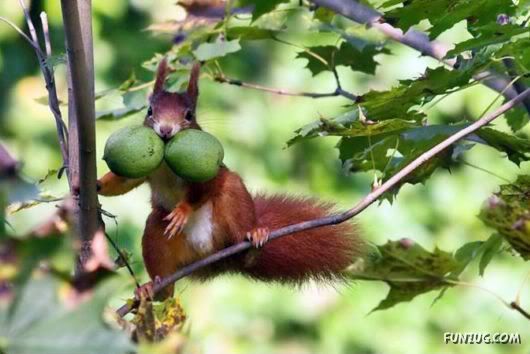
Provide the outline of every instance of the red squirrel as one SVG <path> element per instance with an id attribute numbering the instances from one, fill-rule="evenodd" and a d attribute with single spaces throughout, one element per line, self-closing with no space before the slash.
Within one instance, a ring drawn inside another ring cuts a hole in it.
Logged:
<path id="1" fill-rule="evenodd" d="M 204 183 L 192 183 L 184 181 L 172 172 L 164 162 L 161 166 L 146 178 L 132 179 L 121 177 L 109 172 L 98 181 L 99 195 L 114 196 L 124 194 L 145 182 L 150 183 L 152 211 L 147 220 L 142 241 L 143 258 L 149 276 L 155 282 L 182 267 L 229 246 L 248 239 L 256 247 L 245 253 L 214 264 L 194 275 L 200 279 L 224 272 L 242 273 L 258 280 L 298 283 L 308 279 L 339 279 L 342 272 L 362 254 L 363 244 L 351 222 L 321 227 L 284 236 L 267 242 L 270 231 L 292 224 L 326 216 L 332 212 L 333 206 L 313 199 L 278 195 L 269 196 L 259 195 L 251 196 L 239 175 L 222 165 L 216 178 Z M 167 140 L 183 129 L 201 129 L 196 118 L 200 64 L 196 63 L 192 69 L 186 93 L 172 93 L 164 90 L 164 83 L 170 69 L 164 58 L 158 66 L 153 92 L 149 99 L 149 106 L 144 125 L 153 129 L 163 140 Z M 167 287 L 157 298 L 165 298 L 173 295 L 173 287 Z M 152 282 L 148 282 L 141 290 L 152 296 Z"/>

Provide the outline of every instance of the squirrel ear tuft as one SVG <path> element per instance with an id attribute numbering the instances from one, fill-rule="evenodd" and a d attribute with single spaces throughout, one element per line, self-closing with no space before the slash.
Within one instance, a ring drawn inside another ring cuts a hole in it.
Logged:
<path id="1" fill-rule="evenodd" d="M 167 61 L 167 57 L 164 57 L 160 62 L 157 69 L 156 78 L 153 92 L 155 93 L 160 92 L 164 90 L 164 86 L 165 80 L 169 71 L 168 68 Z"/>
<path id="2" fill-rule="evenodd" d="M 192 67 L 189 81 L 187 89 L 187 95 L 195 102 L 197 101 L 198 95 L 198 81 L 200 74 L 200 66 L 201 66 L 199 62 L 195 62 Z"/>

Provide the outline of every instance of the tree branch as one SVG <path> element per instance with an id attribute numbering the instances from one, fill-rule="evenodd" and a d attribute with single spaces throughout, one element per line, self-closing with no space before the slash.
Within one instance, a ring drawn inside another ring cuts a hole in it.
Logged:
<path id="1" fill-rule="evenodd" d="M 220 83 L 224 83 L 236 86 L 262 91 L 278 95 L 288 96 L 305 97 L 313 98 L 314 99 L 328 97 L 335 97 L 342 96 L 356 102 L 357 97 L 353 94 L 344 90 L 339 86 L 332 92 L 322 93 L 308 92 L 290 91 L 282 89 L 273 88 L 256 84 L 244 82 L 240 80 L 228 78 L 223 75 L 217 75 L 213 77 L 213 80 Z"/>
<path id="2" fill-rule="evenodd" d="M 414 49 L 425 55 L 432 57 L 451 67 L 455 66 L 455 60 L 448 60 L 444 57 L 450 49 L 448 45 L 438 41 L 430 41 L 428 37 L 425 33 L 417 31 L 411 28 L 405 33 L 399 29 L 392 26 L 386 22 L 382 14 L 375 10 L 354 0 L 310 0 L 316 5 L 327 8 L 358 23 L 363 24 L 376 29 L 388 37 Z M 496 91 L 501 92 L 509 85 L 510 80 L 502 75 L 491 71 L 485 71 L 473 76 L 477 80 L 483 80 L 483 84 Z M 512 99 L 518 95 L 517 89 L 511 88 L 504 91 L 504 96 L 508 99 Z M 526 107 L 530 108 L 530 97 L 524 101 Z M 482 79 L 489 76 L 493 76 L 486 80 Z"/>
<path id="3" fill-rule="evenodd" d="M 389 179 L 362 199 L 352 208 L 342 213 L 299 223 L 288 226 L 272 231 L 270 235 L 269 241 L 286 235 L 305 230 L 323 226 L 339 224 L 357 215 L 373 203 L 379 199 L 382 195 L 398 185 L 402 180 L 425 163 L 461 139 L 471 134 L 522 102 L 525 98 L 530 97 L 530 89 L 527 89 L 513 99 L 505 103 L 495 111 L 464 128 L 435 146 L 418 157 Z M 182 268 L 171 275 L 163 278 L 154 285 L 154 293 L 156 294 L 169 285 L 203 267 L 248 249 L 252 246 L 249 241 L 245 241 L 221 250 L 207 257 Z M 138 305 L 137 300 L 124 305 L 117 310 L 118 315 L 123 316 L 125 315 Z"/>
<path id="4" fill-rule="evenodd" d="M 29 29 L 31 38 L 26 35 L 23 31 L 9 21 L 2 18 L 3 21 L 9 24 L 27 40 L 34 49 L 39 63 L 40 68 L 44 78 L 49 97 L 48 102 L 49 108 L 53 115 L 55 120 L 59 143 L 63 161 L 63 166 L 67 166 L 68 162 L 68 145 L 65 124 L 63 120 L 59 105 L 59 101 L 56 89 L 54 73 L 47 60 L 49 55 L 44 54 L 39 44 L 34 24 L 24 3 L 24 0 L 18 0 L 23 11 Z M 51 44 L 49 44 L 49 35 L 45 33 L 46 48 L 50 47 L 49 51 L 51 54 Z M 47 33 L 47 22 L 43 22 L 43 27 Z M 46 19 L 46 17 L 41 15 L 41 19 Z"/>
<path id="5" fill-rule="evenodd" d="M 71 182 L 71 187 L 74 192 L 78 192 L 79 201 L 77 231 L 82 243 L 78 263 L 78 271 L 82 270 L 85 263 L 90 257 L 91 249 L 91 241 L 100 226 L 100 218 L 98 210 L 98 200 L 96 188 L 97 175 L 96 166 L 95 131 L 94 69 L 93 56 L 91 0 L 76 1 L 68 0 L 61 0 L 61 5 L 66 39 L 68 59 L 68 69 L 70 74 L 69 85 L 69 124 L 71 131 L 75 128 L 75 134 L 70 134 L 70 144 L 72 156 L 70 160 Z"/>

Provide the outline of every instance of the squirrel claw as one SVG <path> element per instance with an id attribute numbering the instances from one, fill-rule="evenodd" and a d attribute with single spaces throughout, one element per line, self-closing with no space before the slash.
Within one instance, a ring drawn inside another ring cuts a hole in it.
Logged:
<path id="1" fill-rule="evenodd" d="M 247 233 L 246 238 L 251 242 L 254 247 L 259 248 L 263 246 L 269 239 L 270 234 L 270 230 L 265 227 L 261 227 L 263 228 L 257 228 Z"/>
<path id="2" fill-rule="evenodd" d="M 155 296 L 154 290 L 154 286 L 155 286 L 161 282 L 161 278 L 159 276 L 155 276 L 154 280 L 146 283 L 135 289 L 134 293 L 137 300 L 146 299 L 153 300 Z"/>
<path id="3" fill-rule="evenodd" d="M 179 204 L 173 211 L 163 219 L 170 222 L 169 223 L 164 231 L 164 235 L 169 239 L 178 234 L 182 232 L 188 220 L 191 209 L 187 204 Z"/>
<path id="4" fill-rule="evenodd" d="M 146 299 L 151 299 L 151 301 L 154 297 L 153 281 L 152 283 L 151 281 L 144 284 L 137 288 L 136 288 L 134 293 L 137 300 Z"/>

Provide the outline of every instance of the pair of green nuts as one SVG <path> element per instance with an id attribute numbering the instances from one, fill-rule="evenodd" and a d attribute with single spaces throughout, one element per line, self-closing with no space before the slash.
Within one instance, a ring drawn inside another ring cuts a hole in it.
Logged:
<path id="1" fill-rule="evenodd" d="M 179 132 L 170 140 L 166 143 L 150 128 L 142 126 L 129 126 L 121 129 L 113 133 L 108 139 L 105 146 L 103 158 L 112 172 L 120 176 L 131 178 L 137 178 L 146 177 L 159 167 L 164 160 L 174 173 L 185 180 L 192 182 L 205 182 L 215 177 L 223 161 L 224 151 L 220 142 L 212 135 L 203 131 L 194 129 L 187 129 Z"/>

